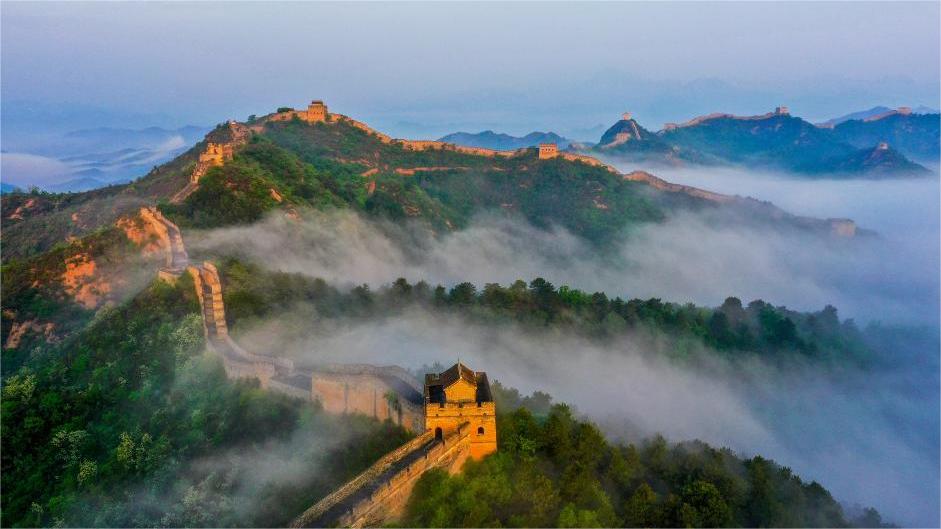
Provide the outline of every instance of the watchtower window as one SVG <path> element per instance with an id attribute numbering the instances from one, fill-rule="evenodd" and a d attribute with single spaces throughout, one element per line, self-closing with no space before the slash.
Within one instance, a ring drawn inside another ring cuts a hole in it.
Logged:
<path id="1" fill-rule="evenodd" d="M 477 434 L 480 435 L 484 435 L 485 432 L 484 427 L 478 427 L 477 430 Z"/>

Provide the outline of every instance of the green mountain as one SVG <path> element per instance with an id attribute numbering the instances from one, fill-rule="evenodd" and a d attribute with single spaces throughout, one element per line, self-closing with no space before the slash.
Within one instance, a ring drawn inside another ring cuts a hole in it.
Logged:
<path id="1" fill-rule="evenodd" d="M 648 162 L 672 165 L 682 165 L 687 163 L 708 164 L 718 161 L 704 153 L 693 149 L 686 148 L 668 141 L 659 134 L 651 132 L 643 127 L 627 114 L 604 132 L 595 150 L 600 154 L 631 159 L 640 162 Z"/>
<path id="2" fill-rule="evenodd" d="M 679 209 L 715 209 L 730 213 L 746 211 L 750 219 L 779 219 L 786 225 L 791 218 L 775 209 L 757 207 L 745 200 L 692 192 L 688 188 L 651 185 L 650 179 L 635 179 L 594 161 L 563 153 L 552 159 L 538 159 L 536 149 L 523 149 L 502 155 L 437 143 L 393 140 L 346 118 L 333 123 L 310 124 L 302 121 L 267 121 L 219 126 L 192 149 L 131 183 L 82 193 L 58 194 L 36 192 L 3 194 L 4 260 L 36 254 L 70 238 L 82 237 L 145 205 L 156 203 L 181 226 L 211 227 L 255 221 L 270 209 L 345 207 L 394 219 L 420 218 L 437 230 L 460 230 L 477 214 L 487 211 L 518 215 L 538 226 L 559 225 L 598 244 L 639 223 L 660 221 Z M 194 192 L 173 205 L 169 200 L 186 187 L 201 152 L 211 143 L 224 144 L 231 141 L 234 129 L 244 136 L 226 165 L 209 168 Z M 816 225 L 823 233 L 830 229 L 825 221 Z M 796 223 L 805 228 L 814 224 L 803 221 Z"/>
<path id="3" fill-rule="evenodd" d="M 859 148 L 873 149 L 886 139 L 873 140 L 891 135 L 880 131 L 890 126 L 891 122 L 880 125 L 868 125 L 878 121 L 866 121 L 862 128 L 872 132 L 859 132 L 851 137 L 848 131 L 854 129 L 856 121 L 847 121 L 832 129 L 819 127 L 780 109 L 775 112 L 757 116 L 744 117 L 727 114 L 713 114 L 696 118 L 684 124 L 669 124 L 661 131 L 653 133 L 644 129 L 631 120 L 621 120 L 609 129 L 591 151 L 634 161 L 670 164 L 726 164 L 774 170 L 781 170 L 810 175 L 845 174 L 880 177 L 921 175 L 929 172 L 922 166 L 909 160 L 900 152 L 894 150 L 892 156 L 864 157 Z M 928 141 L 937 144 L 937 119 L 933 135 L 926 120 L 921 128 L 897 127 L 898 133 L 893 138 L 926 151 Z"/>
<path id="4" fill-rule="evenodd" d="M 899 175 L 906 175 L 917 176 L 930 174 L 929 170 L 905 157 L 902 153 L 885 143 L 881 143 L 874 148 L 867 148 L 859 149 L 847 156 L 841 156 L 825 160 L 812 162 L 813 168 L 807 167 L 808 172 L 811 170 L 823 172 L 834 175 L 853 175 L 861 173 L 868 178 L 893 178 Z"/>

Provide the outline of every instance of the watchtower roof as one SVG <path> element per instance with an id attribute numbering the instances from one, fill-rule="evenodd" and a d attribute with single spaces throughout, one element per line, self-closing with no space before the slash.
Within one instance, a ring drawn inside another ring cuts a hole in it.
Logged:
<path id="1" fill-rule="evenodd" d="M 488 378 L 486 372 L 476 372 L 459 362 L 442 373 L 429 373 L 425 375 L 425 399 L 431 402 L 440 403 L 445 402 L 445 389 L 462 380 L 476 387 L 476 402 L 488 402 L 492 401 Z"/>

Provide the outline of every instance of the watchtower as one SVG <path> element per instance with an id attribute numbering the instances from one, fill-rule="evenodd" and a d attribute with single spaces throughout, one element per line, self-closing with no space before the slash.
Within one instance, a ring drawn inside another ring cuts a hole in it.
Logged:
<path id="1" fill-rule="evenodd" d="M 777 115 L 789 115 L 789 108 L 786 106 L 779 106 L 775 108 L 775 112 L 773 112 Z"/>
<path id="2" fill-rule="evenodd" d="M 558 149 L 557 144 L 553 143 L 540 143 L 538 149 L 538 159 L 550 159 L 556 157 L 558 154 Z"/>
<path id="3" fill-rule="evenodd" d="M 425 430 L 434 432 L 436 438 L 442 439 L 457 431 L 460 426 L 467 423 L 470 429 L 470 456 L 476 460 L 497 451 L 495 408 L 490 389 L 489 381 L 485 372 L 475 372 L 459 362 L 442 373 L 430 373 L 425 376 L 424 396 L 425 404 Z"/>
<path id="4" fill-rule="evenodd" d="M 326 121 L 328 112 L 327 107 L 321 100 L 315 100 L 310 103 L 307 112 L 307 121 L 312 123 L 317 122 L 322 122 Z"/>

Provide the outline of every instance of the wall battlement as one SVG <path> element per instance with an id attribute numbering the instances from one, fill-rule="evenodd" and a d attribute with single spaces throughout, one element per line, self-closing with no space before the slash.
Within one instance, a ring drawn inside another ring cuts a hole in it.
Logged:
<path id="1" fill-rule="evenodd" d="M 158 273 L 160 278 L 172 282 L 186 271 L 189 264 L 188 256 L 183 241 L 181 233 L 177 226 L 164 217 L 162 213 L 155 207 L 142 207 L 139 213 L 140 217 L 147 223 L 151 225 L 160 238 L 163 247 L 167 248 L 166 257 L 166 264 Z"/>
<path id="2" fill-rule="evenodd" d="M 452 474 L 458 472 L 465 461 L 471 456 L 470 439 L 473 434 L 471 425 L 465 424 L 452 433 L 441 438 L 436 438 L 433 432 L 426 432 L 386 455 L 365 471 L 310 508 L 292 522 L 291 527 L 370 527 L 381 526 L 398 518 L 403 512 L 416 482 L 427 471 L 436 468 L 443 468 Z"/>
<path id="3" fill-rule="evenodd" d="M 549 159 L 554 158 L 558 156 L 558 149 L 557 144 L 553 143 L 541 143 L 538 147 L 538 159 Z"/>
<path id="4" fill-rule="evenodd" d="M 527 148 L 505 151 L 475 147 L 470 147 L 434 140 L 420 140 L 398 139 L 378 131 L 362 122 L 339 113 L 328 113 L 324 122 L 333 124 L 343 123 L 363 131 L 370 135 L 375 137 L 385 144 L 397 144 L 410 151 L 430 151 L 434 150 L 455 152 L 490 158 L 506 158 L 525 155 L 532 152 L 531 148 Z M 603 167 L 612 172 L 619 173 L 616 169 L 591 156 L 577 153 L 560 152 L 555 146 L 555 155 L 539 156 L 545 158 L 559 157 L 569 161 L 581 162 L 596 167 Z M 299 111 L 291 111 L 271 114 L 263 118 L 270 121 L 287 121 L 296 117 L 301 118 Z M 423 168 L 403 169 L 403 171 L 419 172 Z M 547 153 L 552 148 L 547 146 Z"/>
<path id="5" fill-rule="evenodd" d="M 623 175 L 624 180 L 643 182 L 657 189 L 672 192 L 679 192 L 716 202 L 725 203 L 736 201 L 736 197 L 708 191 L 694 187 L 671 183 L 643 171 L 636 171 Z"/>
<path id="6" fill-rule="evenodd" d="M 287 110 L 268 115 L 267 119 L 271 121 L 289 121 L 296 118 L 309 123 L 327 122 L 330 118 L 330 115 L 325 104 L 319 100 L 314 100 L 308 106 L 306 110 Z"/>

